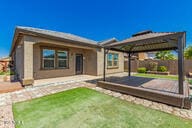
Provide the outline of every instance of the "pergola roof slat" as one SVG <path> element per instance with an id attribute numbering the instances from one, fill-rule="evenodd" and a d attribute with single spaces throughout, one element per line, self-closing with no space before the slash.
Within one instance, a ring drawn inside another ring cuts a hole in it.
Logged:
<path id="1" fill-rule="evenodd" d="M 133 52 L 131 53 L 138 52 L 143 52 L 165 50 L 174 50 L 178 48 L 178 38 L 182 36 L 185 32 L 172 32 L 158 33 L 150 32 L 152 33 L 143 34 L 145 35 L 140 35 L 140 34 L 124 40 L 119 42 L 116 42 L 106 46 L 106 48 L 110 49 L 114 49 L 126 52 Z"/>

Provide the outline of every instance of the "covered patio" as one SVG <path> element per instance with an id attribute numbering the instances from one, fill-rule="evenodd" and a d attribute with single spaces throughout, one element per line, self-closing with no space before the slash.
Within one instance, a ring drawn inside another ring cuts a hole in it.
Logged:
<path id="1" fill-rule="evenodd" d="M 170 32 L 158 33 L 150 31 L 145 31 L 133 35 L 132 37 L 117 43 L 113 43 L 109 45 L 104 47 L 104 61 L 103 80 L 99 81 L 97 85 L 103 88 L 124 93 L 135 96 L 148 99 L 159 102 L 175 106 L 182 108 L 191 109 L 191 103 L 189 97 L 189 88 L 187 84 L 184 79 L 184 61 L 183 52 L 185 47 L 186 41 L 186 32 Z M 175 50 L 178 54 L 178 81 L 170 80 L 159 79 L 147 78 L 137 77 L 131 76 L 131 56 L 135 53 L 143 52 L 160 51 L 164 50 Z M 128 66 L 129 68 L 127 76 L 123 77 L 119 77 L 117 76 L 106 78 L 106 59 L 107 53 L 111 50 L 120 52 L 127 53 L 129 61 Z"/>

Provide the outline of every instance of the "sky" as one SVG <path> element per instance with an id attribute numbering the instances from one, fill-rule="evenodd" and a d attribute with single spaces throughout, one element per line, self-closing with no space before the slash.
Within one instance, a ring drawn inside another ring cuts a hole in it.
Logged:
<path id="1" fill-rule="evenodd" d="M 14 33 L 15 27 L 18 26 L 27 26 L 70 33 L 71 33 L 97 41 L 102 41 L 114 37 L 120 40 L 128 38 L 133 34 L 145 30 L 151 30 L 157 32 L 187 31 L 187 45 L 192 45 L 192 0 L 35 0 L 31 1 L 23 0 L 0 0 L 0 57 L 4 57 L 9 55 L 9 53 Z"/>

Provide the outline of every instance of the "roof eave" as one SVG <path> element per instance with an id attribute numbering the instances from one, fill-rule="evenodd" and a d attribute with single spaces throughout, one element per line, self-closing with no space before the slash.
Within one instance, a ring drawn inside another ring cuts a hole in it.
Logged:
<path id="1" fill-rule="evenodd" d="M 15 45 L 18 35 L 18 28 L 16 27 L 13 37 L 12 44 L 9 55 L 11 57 L 15 46 L 16 44 Z"/>

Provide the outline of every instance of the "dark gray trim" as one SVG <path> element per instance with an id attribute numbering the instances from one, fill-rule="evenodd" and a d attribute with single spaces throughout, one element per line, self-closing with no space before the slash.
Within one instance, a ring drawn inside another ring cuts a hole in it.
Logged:
<path id="1" fill-rule="evenodd" d="M 129 78 L 131 75 L 131 53 L 128 53 L 128 62 L 129 60 L 128 66 L 129 68 L 128 71 L 129 69 L 128 74 Z"/>
<path id="2" fill-rule="evenodd" d="M 176 47 L 171 48 L 157 49 L 146 50 L 136 51 L 126 51 L 115 48 L 108 48 L 111 50 L 120 52 L 129 53 L 134 53 L 147 52 L 160 51 L 173 50 L 179 49 Z M 107 47 L 106 49 L 108 49 Z"/>
<path id="3" fill-rule="evenodd" d="M 78 75 L 85 73 L 83 72 L 84 68 L 82 67 L 84 67 L 83 58 L 83 54 L 79 53 L 81 54 L 77 53 L 75 55 L 75 74 Z M 78 67 L 77 62 L 77 56 L 80 56 L 82 64 L 79 64 L 80 68 L 81 68 L 81 72 L 78 72 L 77 69 L 77 65 Z"/>
<path id="4" fill-rule="evenodd" d="M 178 69 L 179 81 L 178 79 L 179 85 L 179 94 L 184 94 L 183 86 L 184 76 L 184 59 L 183 55 L 184 49 L 185 35 L 184 33 L 182 37 L 181 35 L 178 40 Z"/>

